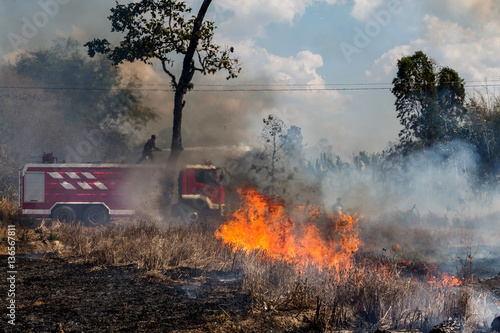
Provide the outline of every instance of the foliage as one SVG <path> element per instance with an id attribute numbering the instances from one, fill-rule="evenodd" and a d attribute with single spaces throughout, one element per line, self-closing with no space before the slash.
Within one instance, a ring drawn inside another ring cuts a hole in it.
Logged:
<path id="1" fill-rule="evenodd" d="M 128 122 L 138 126 L 143 125 L 156 117 L 155 112 L 141 105 L 141 96 L 138 92 L 136 83 L 132 81 L 125 87 L 121 86 L 121 78 L 119 70 L 111 65 L 109 61 L 101 56 L 90 62 L 81 52 L 77 41 L 70 39 L 58 39 L 50 49 L 43 49 L 20 55 L 12 69 L 22 78 L 28 78 L 38 85 L 48 86 L 50 90 L 57 92 L 66 90 L 70 90 L 71 94 L 59 94 L 57 104 L 66 106 L 62 108 L 64 119 L 73 124 L 90 124 L 96 127 L 104 121 L 113 121 L 120 125 Z M 117 87 L 121 89 L 111 89 Z"/>
<path id="2" fill-rule="evenodd" d="M 293 125 L 289 128 L 288 128 L 282 140 L 282 144 L 283 150 L 289 154 L 294 154 L 301 153 L 303 146 L 304 146 L 303 142 L 303 138 L 300 127 Z"/>
<path id="3" fill-rule="evenodd" d="M 10 198 L 6 196 L 0 196 L 0 222 L 4 222 L 6 224 L 13 224 L 19 222 L 21 219 L 21 213 L 17 202 Z"/>
<path id="4" fill-rule="evenodd" d="M 0 144 L 0 197 L 4 197 L 11 198 L 14 196 L 14 187 L 17 182 L 19 164 L 15 162 L 17 162 L 16 156 L 12 150 L 5 144 Z"/>
<path id="5" fill-rule="evenodd" d="M 167 74 L 171 75 L 173 88 L 177 87 L 178 83 L 173 75 L 167 70 L 167 66 L 173 67 L 175 60 L 174 54 L 187 54 L 191 40 L 198 39 L 198 46 L 195 50 L 199 67 L 192 67 L 193 70 L 197 70 L 205 74 L 214 74 L 223 68 L 229 72 L 228 78 L 237 77 L 236 60 L 229 57 L 234 48 L 229 48 L 222 50 L 221 46 L 214 44 L 213 39 L 215 27 L 214 22 L 204 21 L 199 30 L 194 32 L 195 16 L 186 17 L 192 10 L 182 1 L 168 0 L 160 1 L 145 0 L 127 5 L 117 4 L 115 8 L 111 9 L 112 14 L 108 17 L 112 23 L 112 31 L 125 33 L 124 38 L 118 46 L 111 48 L 109 42 L 105 39 L 96 39 L 87 43 L 89 55 L 93 57 L 96 53 L 106 53 L 115 66 L 125 61 L 132 62 L 138 60 L 150 64 L 152 59 L 160 60 Z"/>
<path id="6" fill-rule="evenodd" d="M 397 97 L 395 101 L 397 116 L 404 128 L 399 132 L 400 148 L 404 154 L 420 149 L 430 147 L 437 142 L 447 142 L 461 137 L 463 133 L 461 123 L 465 110 L 464 105 L 465 93 L 463 81 L 456 71 L 448 67 L 443 67 L 439 71 L 434 61 L 421 51 L 417 51 L 413 55 L 401 58 L 397 63 L 398 71 L 393 81 L 392 93 Z"/>
<path id="7" fill-rule="evenodd" d="M 36 50 L 20 54 L 15 62 L 3 64 L 0 68 L 0 81 L 9 88 L 1 91 L 0 116 L 2 167 L 6 162 L 9 166 L 1 169 L 2 181 L 8 181 L 10 185 L 16 185 L 8 174 L 16 172 L 19 165 L 28 161 L 39 160 L 43 151 L 51 151 L 60 161 L 65 160 L 108 160 L 114 157 L 113 153 L 123 158 L 123 153 L 127 151 L 126 137 L 131 129 L 140 128 L 156 117 L 156 112 L 142 105 L 140 90 L 132 83 L 122 88 L 122 79 L 119 69 L 111 66 L 110 62 L 102 57 L 92 60 L 85 57 L 77 43 L 71 39 L 57 39 L 51 48 Z"/>
<path id="8" fill-rule="evenodd" d="M 486 182 L 488 178 L 495 177 L 499 166 L 500 160 L 500 95 L 492 94 L 491 95 L 487 89 L 486 93 L 477 92 L 468 98 L 466 105 L 468 112 L 466 120 L 468 132 L 467 138 L 468 142 L 474 145 L 479 156 L 481 157 L 480 162 L 480 168 L 481 176 Z"/>
<path id="9" fill-rule="evenodd" d="M 170 268 L 191 266 L 200 269 L 228 269 L 232 263 L 226 259 L 229 257 L 229 249 L 224 248 L 215 239 L 214 235 L 215 229 L 210 223 L 173 227 L 159 226 L 150 221 L 138 220 L 132 224 L 126 223 L 115 225 L 108 225 L 102 228 L 84 228 L 80 225 L 75 226 L 64 224 L 60 226 L 55 237 L 71 249 L 70 256 L 74 256 L 94 265 L 111 265 L 134 264 L 140 269 L 165 271 Z"/>
<path id="10" fill-rule="evenodd" d="M 377 167 L 380 162 L 380 154 L 376 154 L 374 153 L 370 155 L 370 154 L 365 151 L 360 151 L 358 154 L 353 156 L 353 163 L 355 167 L 358 171 L 364 171 L 368 168 L 372 169 Z"/>

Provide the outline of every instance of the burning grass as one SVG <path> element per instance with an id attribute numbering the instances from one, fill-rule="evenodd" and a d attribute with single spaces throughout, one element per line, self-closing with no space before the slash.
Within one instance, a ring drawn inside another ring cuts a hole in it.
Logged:
<path id="1" fill-rule="evenodd" d="M 328 235 L 323 238 L 319 225 L 322 219 L 320 211 L 312 207 L 301 207 L 294 213 L 306 222 L 298 224 L 286 213 L 283 202 L 274 200 L 259 193 L 253 188 L 243 187 L 238 191 L 244 199 L 243 206 L 231 215 L 230 221 L 220 227 L 215 234 L 225 243 L 237 250 L 242 250 L 248 253 L 255 250 L 261 251 L 271 259 L 277 259 L 295 265 L 298 270 L 303 270 L 312 264 L 320 269 L 338 270 L 342 267 L 351 267 L 353 256 L 361 242 L 358 237 L 357 219 L 348 215 L 340 214 L 337 218 L 329 217 L 324 226 Z"/>
<path id="2" fill-rule="evenodd" d="M 396 244 L 392 247 L 392 255 L 375 255 L 369 252 L 363 252 L 358 223 L 360 219 L 348 214 L 324 215 L 314 208 L 310 207 L 287 211 L 282 201 L 271 199 L 250 188 L 242 188 L 239 192 L 242 198 L 242 205 L 217 231 L 215 235 L 240 256 L 245 275 L 245 285 L 250 290 L 259 308 L 264 311 L 300 310 L 311 328 L 323 330 L 365 328 L 371 325 L 395 329 L 416 329 L 427 331 L 439 322 L 451 317 L 460 319 L 466 326 L 494 315 L 480 310 L 488 307 L 479 306 L 481 301 L 487 302 L 487 294 L 478 294 L 453 276 L 438 271 L 436 266 L 415 260 L 408 261 L 399 256 L 400 246 Z"/>
<path id="3" fill-rule="evenodd" d="M 41 240 L 40 233 L 58 235 L 53 241 L 44 238 L 42 243 L 57 244 L 50 249 L 71 261 L 89 263 L 101 269 L 106 266 L 134 264 L 138 268 L 147 270 L 146 279 L 167 283 L 165 272 L 180 267 L 187 267 L 207 271 L 232 271 L 243 277 L 243 289 L 249 292 L 253 300 L 253 313 L 248 315 L 255 320 L 260 316 L 281 318 L 291 317 L 295 329 L 327 331 L 349 329 L 359 332 L 373 331 L 377 328 L 392 329 L 417 329 L 424 332 L 450 317 L 459 319 L 466 328 L 482 323 L 488 326 L 496 312 L 500 311 L 489 293 L 473 286 L 472 278 L 462 280 L 440 272 L 436 266 L 405 256 L 402 247 L 396 244 L 382 252 L 374 252 L 372 246 L 363 245 L 362 217 L 347 214 L 327 215 L 312 207 L 286 208 L 282 201 L 271 199 L 250 188 L 241 188 L 242 204 L 221 226 L 207 222 L 193 225 L 161 227 L 151 222 L 140 220 L 131 222 L 121 221 L 106 226 L 87 228 L 80 225 L 52 224 L 46 230 L 28 233 L 25 241 Z M 226 314 L 218 319 L 217 328 L 231 327 L 244 322 L 249 331 L 255 329 L 250 318 L 234 318 Z"/>
<path id="4" fill-rule="evenodd" d="M 254 257 L 245 257 L 245 286 L 250 289 L 260 311 L 299 311 L 310 328 L 326 331 L 349 329 L 357 331 L 373 331 L 377 328 L 392 329 L 417 329 L 423 332 L 427 332 L 438 323 L 451 317 L 459 319 L 468 328 L 477 328 L 478 324 L 488 325 L 495 313 L 491 311 L 492 297 L 486 292 L 478 292 L 467 286 L 455 287 L 447 287 L 430 285 L 419 278 L 405 276 L 399 269 L 387 270 L 377 270 L 372 267 L 357 264 L 355 268 L 333 273 L 310 270 L 306 272 L 299 272 L 293 267 L 278 261 L 262 262 L 262 258 Z"/>

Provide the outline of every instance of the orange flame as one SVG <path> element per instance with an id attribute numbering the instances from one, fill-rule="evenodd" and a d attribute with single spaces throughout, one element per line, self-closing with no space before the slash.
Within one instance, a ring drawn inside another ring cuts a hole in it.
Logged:
<path id="1" fill-rule="evenodd" d="M 427 278 L 427 282 L 431 285 L 437 287 L 446 287 L 444 288 L 454 287 L 462 285 L 462 281 L 457 278 L 453 276 L 451 276 L 445 273 L 443 273 L 435 272 L 438 274 L 430 276 Z"/>
<path id="2" fill-rule="evenodd" d="M 308 266 L 313 265 L 321 269 L 330 269 L 351 268 L 354 254 L 361 242 L 358 237 L 357 219 L 347 214 L 340 214 L 336 216 L 328 216 L 329 226 L 326 237 L 322 237 L 322 233 L 316 225 L 310 222 L 319 219 L 319 210 L 301 208 L 299 212 L 308 221 L 297 225 L 292 218 L 285 212 L 284 202 L 274 200 L 249 187 L 242 187 L 237 191 L 243 199 L 243 206 L 229 217 L 229 221 L 222 225 L 216 232 L 216 236 L 235 250 L 243 250 L 247 252 L 261 251 L 271 259 L 277 259 L 294 264 L 301 270 Z"/>
<path id="3" fill-rule="evenodd" d="M 282 260 L 288 263 L 295 265 L 298 270 L 302 271 L 309 267 L 317 267 L 320 271 L 327 270 L 337 272 L 353 268 L 354 256 L 361 244 L 359 237 L 358 223 L 359 219 L 349 215 L 340 213 L 328 216 L 322 215 L 319 209 L 308 207 L 299 207 L 292 212 L 293 218 L 286 213 L 284 202 L 270 198 L 249 187 L 243 187 L 237 190 L 243 201 L 241 207 L 235 212 L 229 216 L 227 221 L 215 231 L 215 236 L 225 244 L 231 246 L 234 251 L 242 250 L 248 253 L 259 250 L 266 258 L 273 260 Z M 430 285 L 434 287 L 454 287 L 462 284 L 460 280 L 445 273 L 438 272 L 436 265 L 419 262 L 410 262 L 400 259 L 393 258 L 391 262 L 378 261 L 372 268 L 374 274 L 379 274 L 388 278 L 392 274 L 406 273 L 421 277 Z M 391 247 L 395 255 L 399 255 L 401 247 L 398 243 Z M 365 259 L 364 265 L 370 265 L 369 259 Z"/>

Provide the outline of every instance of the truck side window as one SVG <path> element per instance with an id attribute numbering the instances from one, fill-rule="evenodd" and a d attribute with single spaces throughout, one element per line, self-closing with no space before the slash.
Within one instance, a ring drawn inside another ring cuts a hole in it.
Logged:
<path id="1" fill-rule="evenodd" d="M 45 200 L 45 172 L 26 172 L 24 179 L 24 202 L 32 202 L 43 203 Z"/>
<path id="2" fill-rule="evenodd" d="M 201 183 L 207 185 L 213 186 L 218 185 L 216 174 L 214 170 L 195 170 L 195 180 L 197 183 Z"/>

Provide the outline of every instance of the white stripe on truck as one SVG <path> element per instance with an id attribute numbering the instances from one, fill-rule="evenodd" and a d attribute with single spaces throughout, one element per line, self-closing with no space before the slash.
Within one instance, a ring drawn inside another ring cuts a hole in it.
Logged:
<path id="1" fill-rule="evenodd" d="M 82 189 L 86 190 L 90 190 L 94 189 L 87 183 L 85 182 L 79 182 L 77 183 Z"/>
<path id="2" fill-rule="evenodd" d="M 31 214 L 35 215 L 35 214 L 39 215 L 44 214 L 50 214 L 51 211 L 50 210 L 42 209 L 23 209 L 22 212 L 22 214 Z"/>
<path id="3" fill-rule="evenodd" d="M 96 178 L 92 173 L 88 172 L 82 172 L 80 173 L 88 179 L 96 179 Z"/>
<path id="4" fill-rule="evenodd" d="M 60 184 L 67 190 L 76 190 L 76 187 L 69 183 L 65 181 Z"/>
<path id="5" fill-rule="evenodd" d="M 66 172 L 66 175 L 72 179 L 80 179 L 80 177 L 74 172 Z"/>
<path id="6" fill-rule="evenodd" d="M 52 178 L 59 179 L 63 179 L 64 177 L 58 172 L 48 172 L 48 173 Z"/>
<path id="7" fill-rule="evenodd" d="M 108 188 L 108 187 L 99 181 L 95 181 L 97 182 L 94 182 L 94 185 L 100 189 L 103 190 L 107 190 Z"/>

